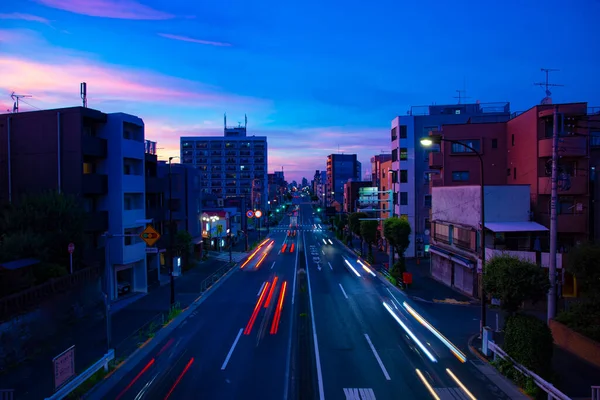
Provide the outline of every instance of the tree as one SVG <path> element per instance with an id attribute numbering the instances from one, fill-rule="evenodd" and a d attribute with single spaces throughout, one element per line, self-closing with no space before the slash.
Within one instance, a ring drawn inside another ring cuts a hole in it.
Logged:
<path id="1" fill-rule="evenodd" d="M 392 217 L 384 221 L 384 235 L 389 243 L 398 255 L 399 261 L 392 266 L 390 266 L 390 273 L 397 279 L 402 279 L 402 273 L 406 270 L 404 253 L 410 244 L 410 235 L 412 230 L 407 219 L 405 218 Z"/>
<path id="2" fill-rule="evenodd" d="M 373 260 L 372 246 L 377 239 L 377 231 L 379 223 L 375 220 L 364 220 L 366 221 L 361 221 L 360 225 L 360 229 L 361 235 L 367 243 L 369 249 L 369 253 L 368 258 L 371 263 Z"/>
<path id="3" fill-rule="evenodd" d="M 36 257 L 43 261 L 64 265 L 68 263 L 69 257 L 67 250 L 68 243 L 73 242 L 78 249 L 83 247 L 83 236 L 86 213 L 77 197 L 63 194 L 54 191 L 35 195 L 27 195 L 20 198 L 18 202 L 5 208 L 0 217 L 0 232 L 4 232 L 0 253 L 6 262 L 26 257 Z M 73 256 L 77 259 L 81 252 L 76 252 Z M 10 238 L 14 235 L 18 235 L 22 239 Z M 6 259 L 8 253 L 11 259 Z M 23 243 L 17 244 L 21 239 Z"/>
<path id="4" fill-rule="evenodd" d="M 311 197 L 311 201 L 315 202 L 319 201 L 319 198 L 317 196 L 313 195 Z"/>
<path id="5" fill-rule="evenodd" d="M 577 280 L 577 285 L 582 294 L 594 303 L 600 303 L 600 269 L 598 265 L 600 258 L 600 246 L 596 244 L 588 243 L 576 247 L 569 252 L 567 259 L 567 263 L 566 267 L 567 271 L 574 275 Z"/>
<path id="6" fill-rule="evenodd" d="M 359 237 L 360 241 L 360 247 L 361 253 L 363 248 L 363 238 L 361 232 L 360 223 L 361 223 L 360 219 L 368 218 L 368 214 L 361 212 L 356 212 L 349 215 L 349 228 L 351 232 Z"/>
<path id="7" fill-rule="evenodd" d="M 501 308 L 509 313 L 514 314 L 520 307 L 523 302 L 528 301 L 537 302 L 545 297 L 550 286 L 549 280 L 546 273 L 542 268 L 531 262 L 507 255 L 501 255 L 493 258 L 486 263 L 483 278 L 483 284 L 486 292 L 501 301 Z"/>

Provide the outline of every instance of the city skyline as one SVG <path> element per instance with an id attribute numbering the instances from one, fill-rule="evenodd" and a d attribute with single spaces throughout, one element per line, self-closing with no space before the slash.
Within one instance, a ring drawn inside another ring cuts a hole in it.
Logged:
<path id="1" fill-rule="evenodd" d="M 556 103 L 587 101 L 592 106 L 600 105 L 599 82 L 591 80 L 600 55 L 589 50 L 594 47 L 593 36 L 586 31 L 600 7 L 598 2 L 581 7 L 558 7 L 558 1 L 505 4 L 500 10 L 468 3 L 469 13 L 451 3 L 435 2 L 426 8 L 387 1 L 374 8 L 350 3 L 342 10 L 333 4 L 304 3 L 303 9 L 268 1 L 258 7 L 237 2 L 226 6 L 186 4 L 183 0 L 164 3 L 156 1 L 74 0 L 37 0 L 1 6 L 0 63 L 3 73 L 0 85 L 0 111 L 12 108 L 11 92 L 33 95 L 21 103 L 21 111 L 80 105 L 79 82 L 87 81 L 89 107 L 106 112 L 127 112 L 144 119 L 148 139 L 157 141 L 161 159 L 179 154 L 179 136 L 222 136 L 224 112 L 233 126 L 248 114 L 248 134 L 269 138 L 269 173 L 283 168 L 288 181 L 312 178 L 315 170 L 325 170 L 326 156 L 333 153 L 357 154 L 365 173 L 371 156 L 390 151 L 389 129 L 393 117 L 406 114 L 411 105 L 450 104 L 458 102 L 456 90 L 467 88 L 467 102 L 511 101 L 511 111 L 522 111 L 536 105 L 545 94 L 532 83 L 544 80 L 540 67 L 562 69 L 551 75 L 551 82 L 566 85 L 553 91 Z M 552 28 L 548 21 L 575 20 L 568 31 Z M 389 15 L 413 16 L 392 24 Z M 417 17 L 427 11 L 427 24 Z"/>

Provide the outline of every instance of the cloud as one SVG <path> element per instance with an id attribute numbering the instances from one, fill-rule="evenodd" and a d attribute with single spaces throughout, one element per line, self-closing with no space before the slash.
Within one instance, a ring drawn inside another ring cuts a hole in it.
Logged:
<path id="1" fill-rule="evenodd" d="M 213 46 L 226 47 L 232 46 L 230 43 L 210 41 L 182 36 L 175 35 L 163 33 L 159 33 L 158 35 L 166 38 L 174 40 L 194 43 Z"/>
<path id="2" fill-rule="evenodd" d="M 175 17 L 174 15 L 153 9 L 134 0 L 36 0 L 37 2 L 46 6 L 70 12 L 89 16 L 119 19 L 138 20 L 162 20 L 171 19 Z"/>
<path id="3" fill-rule="evenodd" d="M 21 13 L 12 13 L 8 14 L 4 13 L 0 13 L 0 19 L 25 20 L 24 21 L 38 22 L 50 25 L 50 21 L 48 19 L 34 15 Z"/>

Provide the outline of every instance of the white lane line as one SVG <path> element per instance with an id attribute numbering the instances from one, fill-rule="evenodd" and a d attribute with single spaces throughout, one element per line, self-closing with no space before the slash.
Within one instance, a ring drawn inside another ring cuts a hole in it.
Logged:
<path id="1" fill-rule="evenodd" d="M 272 268 L 274 267 L 276 262 L 274 261 L 270 269 L 274 269 Z"/>
<path id="2" fill-rule="evenodd" d="M 308 258 L 306 252 L 306 245 L 304 245 L 305 260 L 308 286 L 309 301 L 310 307 L 313 336 L 315 353 L 315 357 L 317 370 L 317 375 L 319 391 L 319 400 L 325 400 L 322 374 L 319 351 L 315 320 L 310 278 L 310 274 L 308 266 Z M 303 231 L 303 243 L 306 243 L 305 239 L 305 235 Z"/>
<path id="3" fill-rule="evenodd" d="M 339 285 L 339 286 L 345 298 L 348 299 L 348 297 L 342 285 L 341 284 L 340 282 Z"/>
<path id="4" fill-rule="evenodd" d="M 228 353 L 221 368 L 221 370 L 224 370 L 226 367 L 238 342 L 240 338 L 243 331 L 243 328 L 241 328 Z"/>
<path id="5" fill-rule="evenodd" d="M 369 388 L 343 388 L 344 393 L 346 400 L 376 400 L 376 398 L 373 389 Z"/>
<path id="6" fill-rule="evenodd" d="M 364 335 L 378 363 L 381 368 L 386 379 L 387 380 L 391 380 L 391 379 L 380 357 L 377 352 L 368 335 L 368 334 L 365 333 Z"/>
<path id="7" fill-rule="evenodd" d="M 328 262 L 328 264 L 331 270 L 333 270 L 333 268 L 330 262 Z"/>
<path id="8" fill-rule="evenodd" d="M 263 282 L 263 283 L 259 290 L 257 294 L 257 298 L 259 296 L 263 289 L 266 283 L 267 282 Z"/>
<path id="9" fill-rule="evenodd" d="M 293 288 L 292 295 L 292 305 L 294 305 L 295 301 L 296 284 L 297 274 L 298 258 L 299 252 L 300 251 L 296 250 L 296 254 L 294 272 Z M 306 247 L 304 247 L 305 255 L 306 258 Z"/>

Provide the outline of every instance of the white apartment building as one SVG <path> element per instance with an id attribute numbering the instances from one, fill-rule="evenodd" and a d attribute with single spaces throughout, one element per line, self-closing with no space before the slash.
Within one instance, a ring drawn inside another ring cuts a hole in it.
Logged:
<path id="1" fill-rule="evenodd" d="M 118 298 L 119 288 L 129 284 L 132 292 L 147 292 L 146 244 L 137 236 L 146 228 L 145 205 L 145 178 L 144 174 L 145 142 L 144 122 L 138 117 L 121 113 L 107 114 L 107 122 L 99 126 L 97 136 L 107 140 L 107 158 L 99 167 L 104 170 L 108 178 L 108 194 L 99 200 L 107 204 L 101 204 L 99 208 L 109 210 L 108 232 L 115 236 L 108 239 L 108 263 L 111 271 L 109 285 L 111 300 Z"/>
<path id="2" fill-rule="evenodd" d="M 201 178 L 202 192 L 214 194 L 221 198 L 247 196 L 249 200 L 248 205 L 253 204 L 255 209 L 265 209 L 268 198 L 268 153 L 267 138 L 263 136 L 247 136 L 246 126 L 225 127 L 224 136 L 220 137 L 199 136 L 195 137 L 181 137 L 180 141 L 181 163 L 191 165 L 201 171 Z"/>
<path id="3" fill-rule="evenodd" d="M 406 258 L 423 257 L 429 241 L 431 198 L 429 184 L 432 174 L 438 174 L 437 170 L 429 169 L 429 152 L 437 150 L 435 148 L 425 149 L 420 144 L 420 139 L 429 135 L 429 131 L 438 131 L 443 124 L 461 124 L 469 122 L 475 123 L 505 121 L 510 118 L 510 103 L 477 103 L 472 104 L 437 105 L 427 106 L 412 106 L 405 116 L 398 116 L 391 121 L 391 129 L 392 170 L 396 173 L 395 194 L 394 204 L 396 216 L 403 216 L 407 218 L 412 228 L 409 247 L 405 254 Z"/>

